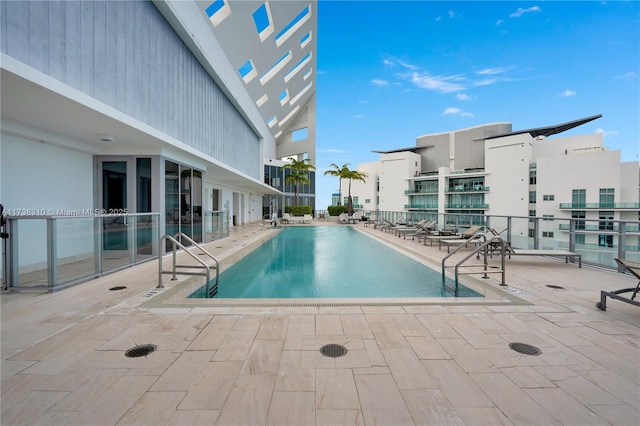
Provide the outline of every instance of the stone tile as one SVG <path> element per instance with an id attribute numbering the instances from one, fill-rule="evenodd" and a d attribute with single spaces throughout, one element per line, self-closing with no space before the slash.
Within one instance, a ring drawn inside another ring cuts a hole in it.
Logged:
<path id="1" fill-rule="evenodd" d="M 363 343 L 366 349 L 368 356 L 368 358 L 372 366 L 387 366 L 386 361 L 376 341 L 374 340 L 363 340 Z"/>
<path id="2" fill-rule="evenodd" d="M 197 336 L 187 348 L 190 351 L 210 351 L 217 350 L 229 331 L 230 331 L 239 317 L 236 315 L 216 315 L 209 323 Z"/>
<path id="3" fill-rule="evenodd" d="M 255 340 L 247 356 L 240 374 L 243 375 L 260 375 L 267 374 L 275 376 L 277 374 L 283 349 L 284 340 Z"/>
<path id="4" fill-rule="evenodd" d="M 340 316 L 342 323 L 342 328 L 345 334 L 350 335 L 359 335 L 363 339 L 372 339 L 373 335 L 370 328 L 365 316 L 362 314 L 344 314 Z"/>
<path id="5" fill-rule="evenodd" d="M 529 324 L 544 333 L 548 336 L 565 345 L 571 347 L 592 345 L 593 343 L 579 336 L 567 329 L 558 326 L 552 322 L 546 321 L 531 321 Z"/>
<path id="6" fill-rule="evenodd" d="M 456 410 L 465 425 L 482 426 L 492 426 L 503 425 L 508 426 L 513 425 L 505 415 L 500 410 L 495 407 L 457 407 Z"/>
<path id="7" fill-rule="evenodd" d="M 567 328 L 567 330 L 591 342 L 592 344 L 604 347 L 608 350 L 617 355 L 624 356 L 626 355 L 637 356 L 639 352 L 637 346 L 630 345 L 620 340 L 618 335 L 609 336 L 599 331 L 587 326 L 580 327 L 575 327 Z"/>
<path id="8" fill-rule="evenodd" d="M 491 349 L 477 349 L 469 348 L 469 350 L 453 357 L 457 364 L 466 372 L 498 372 L 498 369 L 490 359 L 494 357 L 494 353 L 498 351 Z"/>
<path id="9" fill-rule="evenodd" d="M 416 389 L 414 390 L 401 390 L 401 394 L 409 410 L 414 421 L 418 425 L 462 425 L 464 424 L 454 408 L 441 390 L 435 389 Z"/>
<path id="10" fill-rule="evenodd" d="M 286 332 L 289 319 L 289 315 L 270 315 L 265 318 L 260 327 L 256 339 L 267 340 L 284 340 L 286 336 Z"/>
<path id="11" fill-rule="evenodd" d="M 623 377 L 617 374 L 607 370 L 591 370 L 589 371 L 581 371 L 580 375 L 625 403 L 633 407 L 638 407 L 640 400 L 640 387 Z"/>
<path id="12" fill-rule="evenodd" d="M 349 369 L 318 369 L 316 372 L 316 409 L 360 409 L 360 405 L 352 371 Z"/>
<path id="13" fill-rule="evenodd" d="M 564 380 L 555 382 L 557 386 L 585 405 L 613 405 L 620 404 L 623 402 L 618 399 L 598 386 L 583 377 L 574 377 Z"/>
<path id="14" fill-rule="evenodd" d="M 226 336 L 213 356 L 212 361 L 245 361 L 253 343 L 258 330 L 234 331 L 233 330 L 228 332 Z"/>
<path id="15" fill-rule="evenodd" d="M 301 351 L 300 362 L 300 367 L 304 369 L 331 369 L 335 368 L 335 358 L 327 357 L 321 354 L 319 350 L 315 350 L 311 351 L 305 350 Z"/>
<path id="16" fill-rule="evenodd" d="M 356 368 L 370 368 L 372 365 L 369 359 L 367 350 L 351 350 L 349 349 L 346 355 L 341 357 L 335 358 L 335 364 L 336 368 L 347 368 L 351 369 Z"/>
<path id="17" fill-rule="evenodd" d="M 233 362 L 209 362 L 200 376 L 195 381 L 178 407 L 178 410 L 199 410 L 208 412 L 215 411 L 217 417 L 218 412 L 222 408 L 233 386 L 239 375 L 243 363 L 238 361 Z"/>
<path id="18" fill-rule="evenodd" d="M 354 368 L 353 371 L 354 375 L 363 375 L 372 374 L 370 375 L 379 374 L 385 374 L 390 375 L 391 373 L 390 369 L 387 367 L 377 367 L 373 366 L 375 367 L 365 368 Z"/>
<path id="19" fill-rule="evenodd" d="M 252 315 L 246 316 L 241 316 L 234 324 L 231 330 L 236 331 L 258 331 L 261 325 L 264 320 L 264 316 Z"/>
<path id="20" fill-rule="evenodd" d="M 273 393 L 266 425 L 280 426 L 289 425 L 298 425 L 303 426 L 315 424 L 316 419 L 315 396 L 314 392 L 281 392 L 277 391 Z"/>
<path id="21" fill-rule="evenodd" d="M 2 381 L 3 381 L 11 377 L 32 366 L 38 362 L 36 361 L 18 361 L 2 360 L 0 364 L 1 371 L 0 376 Z"/>
<path id="22" fill-rule="evenodd" d="M 53 407 L 53 410 L 60 411 L 81 411 L 78 407 L 85 407 L 94 404 L 95 400 L 99 399 L 120 380 L 127 374 L 127 369 L 109 369 L 107 370 L 98 370 L 85 381 L 79 382 L 75 388 L 62 400 Z M 155 378 L 149 377 L 149 380 L 155 380 Z"/>
<path id="23" fill-rule="evenodd" d="M 624 405 L 590 405 L 588 408 L 611 425 L 635 425 L 640 424 L 640 412 L 630 406 Z"/>
<path id="24" fill-rule="evenodd" d="M 520 388 L 554 388 L 557 386 L 546 378 L 533 367 L 512 367 L 510 368 L 504 368 L 500 370 L 503 373 Z"/>
<path id="25" fill-rule="evenodd" d="M 562 424 L 546 413 L 545 409 L 533 400 L 529 395 L 519 388 L 503 374 L 497 373 L 470 373 L 469 376 L 485 394 L 489 396 L 493 402 L 514 424 L 541 425 Z"/>
<path id="26" fill-rule="evenodd" d="M 422 330 L 425 328 L 420 321 L 412 314 L 391 314 L 390 316 L 392 320 L 397 326 L 401 330 Z"/>
<path id="27" fill-rule="evenodd" d="M 299 322 L 294 322 L 290 321 L 287 331 L 285 339 L 284 346 L 285 350 L 299 350 L 303 349 L 303 340 L 304 336 L 311 336 L 315 335 L 315 323 Z M 313 319 L 315 317 L 309 316 Z"/>
<path id="28" fill-rule="evenodd" d="M 406 339 L 401 333 L 400 329 L 398 329 L 396 325 L 390 322 L 369 322 L 371 329 L 379 347 L 384 349 L 411 348 Z"/>
<path id="29" fill-rule="evenodd" d="M 183 352 L 180 356 L 158 380 L 152 386 L 151 391 L 159 392 L 160 391 L 188 391 L 193 384 L 206 368 L 207 368 L 214 353 L 210 351 L 190 351 Z"/>
<path id="30" fill-rule="evenodd" d="M 340 315 L 318 315 L 316 318 L 316 335 L 323 335 L 328 336 L 341 335 L 345 334 L 343 330 L 342 323 Z"/>
<path id="31" fill-rule="evenodd" d="M 219 415 L 219 410 L 177 410 L 169 417 L 166 423 L 166 426 L 182 426 L 186 425 L 193 426 L 209 426 L 215 423 Z"/>
<path id="32" fill-rule="evenodd" d="M 426 315 L 417 314 L 416 317 L 432 335 L 435 339 L 458 339 L 462 337 L 443 319 L 442 315 Z"/>
<path id="33" fill-rule="evenodd" d="M 533 368 L 540 373 L 546 378 L 551 381 L 564 380 L 571 377 L 578 377 L 579 373 L 566 366 L 533 366 Z"/>
<path id="34" fill-rule="evenodd" d="M 484 333 L 489 334 L 504 334 L 512 332 L 503 325 L 494 319 L 492 313 L 474 313 L 464 315 L 467 319 L 477 327 L 481 329 Z"/>
<path id="35" fill-rule="evenodd" d="M 302 351 L 291 351 L 285 350 L 282 354 L 274 390 L 280 391 L 301 392 L 311 392 L 315 391 L 316 374 L 316 370 L 312 368 L 301 368 Z"/>
<path id="36" fill-rule="evenodd" d="M 316 410 L 316 417 L 315 422 L 316 426 L 336 426 L 341 425 L 364 426 L 365 424 L 361 410 L 320 410 Z"/>
<path id="37" fill-rule="evenodd" d="M 3 425 L 31 425 L 51 418 L 49 409 L 67 396 L 69 392 L 47 391 L 30 391 L 21 393 L 21 397 L 17 399 L 12 398 L 13 401 L 9 404 L 5 401 L 6 395 L 3 390 L 2 396 L 3 396 L 1 417 Z"/>
<path id="38" fill-rule="evenodd" d="M 437 381 L 431 375 L 411 349 L 383 349 L 382 352 L 398 388 L 399 389 L 433 389 L 438 387 Z"/>
<path id="39" fill-rule="evenodd" d="M 638 368 L 637 357 L 635 363 L 612 353 L 605 348 L 598 346 L 582 346 L 573 348 L 575 351 L 591 360 L 592 360 L 613 371 L 631 381 L 637 385 L 640 385 L 640 369 Z M 592 369 L 602 369 L 601 367 L 599 368 L 589 368 Z"/>
<path id="40" fill-rule="evenodd" d="M 135 425 L 164 424 L 166 420 L 175 412 L 176 408 L 186 394 L 186 392 L 148 392 L 143 395 L 117 424 L 120 425 Z"/>
<path id="41" fill-rule="evenodd" d="M 487 396 L 476 384 L 458 365 L 454 360 L 429 360 L 422 362 L 426 367 L 437 380 L 440 388 L 450 402 L 455 407 L 486 407 L 495 405 Z"/>
<path id="42" fill-rule="evenodd" d="M 370 425 L 378 424 L 381 425 L 414 425 L 414 422 L 408 409 L 391 375 L 358 375 L 355 378 L 365 424 Z"/>
<path id="43" fill-rule="evenodd" d="M 276 375 L 264 375 L 252 376 L 248 375 L 246 376 L 239 376 L 230 393 L 224 405 L 216 422 L 216 425 L 261 425 L 266 424 L 270 401 L 272 396 Z"/>
<path id="44" fill-rule="evenodd" d="M 597 416 L 590 410 L 567 393 L 561 389 L 557 388 L 551 389 L 526 389 L 527 394 L 531 396 L 537 403 L 544 407 L 546 413 L 552 416 L 559 422 L 563 424 L 588 425 L 601 425 L 605 423 L 603 419 Z"/>

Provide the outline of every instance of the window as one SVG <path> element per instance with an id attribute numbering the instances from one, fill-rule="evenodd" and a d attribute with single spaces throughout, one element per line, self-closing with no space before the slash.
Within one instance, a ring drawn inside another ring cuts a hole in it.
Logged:
<path id="1" fill-rule="evenodd" d="M 530 238 L 534 238 L 535 234 L 534 236 L 534 229 L 528 229 L 528 237 Z"/>
<path id="2" fill-rule="evenodd" d="M 584 207 L 586 202 L 586 190 L 584 189 L 574 189 L 572 192 L 572 204 L 576 207 Z"/>
<path id="3" fill-rule="evenodd" d="M 599 230 L 613 230 L 614 228 L 613 220 L 614 216 L 614 211 L 599 211 L 599 219 L 600 219 L 598 227 Z M 604 247 L 613 247 L 613 234 L 600 234 L 599 237 L 598 245 Z"/>
<path id="4" fill-rule="evenodd" d="M 531 217 L 535 217 L 536 215 L 536 210 L 529 210 L 529 216 Z"/>
<path id="5" fill-rule="evenodd" d="M 554 201 L 555 197 L 554 195 L 543 195 L 543 201 Z"/>
<path id="6" fill-rule="evenodd" d="M 552 218 L 554 218 L 554 215 L 543 215 L 543 218 L 546 218 L 542 220 L 548 221 L 553 220 Z"/>
<path id="7" fill-rule="evenodd" d="M 543 231 L 542 234 L 543 237 L 548 238 L 554 238 L 554 232 L 548 231 Z"/>
<path id="8" fill-rule="evenodd" d="M 600 208 L 610 208 L 614 207 L 614 197 L 615 193 L 614 188 L 601 188 L 600 191 L 599 204 L 600 202 Z"/>
<path id="9" fill-rule="evenodd" d="M 583 234 L 576 234 L 575 237 L 575 243 L 578 244 L 584 244 L 585 242 L 585 235 Z"/>
<path id="10" fill-rule="evenodd" d="M 584 219 L 586 216 L 586 212 L 584 211 L 572 211 L 572 218 L 575 219 Z M 580 229 L 584 230 L 585 228 L 585 221 L 583 220 L 577 220 L 576 223 L 575 229 Z"/>
<path id="11" fill-rule="evenodd" d="M 371 199 L 365 199 L 365 204 L 370 204 L 371 203 Z"/>
<path id="12" fill-rule="evenodd" d="M 535 170 L 530 170 L 529 184 L 531 185 L 535 185 L 537 182 L 537 171 Z"/>
<path id="13" fill-rule="evenodd" d="M 529 203 L 536 203 L 536 191 L 530 191 L 529 194 Z"/>

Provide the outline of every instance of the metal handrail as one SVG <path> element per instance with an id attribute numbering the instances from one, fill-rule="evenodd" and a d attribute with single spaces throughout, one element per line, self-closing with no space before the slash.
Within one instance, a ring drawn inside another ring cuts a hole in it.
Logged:
<path id="1" fill-rule="evenodd" d="M 482 238 L 483 239 L 483 243 L 456 264 L 448 267 L 454 267 L 455 275 L 455 285 L 458 286 L 459 279 L 459 275 L 478 273 L 482 273 L 485 275 L 482 278 L 486 279 L 488 273 L 501 273 L 502 279 L 501 286 L 506 286 L 505 277 L 505 266 L 506 242 L 498 235 L 494 235 L 487 239 L 487 235 L 483 233 L 480 233 L 473 236 L 469 241 Z M 500 242 L 501 269 L 496 271 L 488 271 L 488 247 L 497 242 Z M 484 258 L 483 265 L 472 265 L 475 266 L 483 266 L 483 272 L 477 272 L 459 273 L 459 267 L 475 254 L 479 260 L 481 250 Z M 453 255 L 459 250 L 466 246 L 462 244 L 442 259 L 442 282 L 445 283 L 446 260 Z"/>
<path id="2" fill-rule="evenodd" d="M 172 241 L 172 248 L 173 266 L 171 271 L 164 271 L 162 267 L 162 262 L 163 258 L 159 255 L 159 275 L 157 288 L 164 288 L 162 281 L 162 274 L 173 274 L 172 280 L 177 280 L 176 276 L 178 273 L 182 275 L 201 275 L 206 276 L 206 289 L 208 297 L 212 297 L 216 295 L 218 290 L 219 270 L 219 261 L 212 255 L 192 239 L 183 233 L 179 232 L 173 237 L 169 235 L 165 235 L 160 238 L 159 245 L 159 251 L 161 251 L 163 242 L 166 240 Z M 216 277 L 214 286 L 210 288 L 210 266 L 190 252 L 177 238 L 185 239 L 209 257 L 215 262 Z M 180 248 L 201 265 L 177 265 L 176 260 L 176 245 Z M 194 272 L 177 272 L 177 268 L 202 268 L 206 270 L 206 273 Z"/>

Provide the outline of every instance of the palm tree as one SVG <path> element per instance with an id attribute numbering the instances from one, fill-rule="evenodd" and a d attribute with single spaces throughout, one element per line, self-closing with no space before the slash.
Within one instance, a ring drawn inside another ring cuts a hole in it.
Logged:
<path id="1" fill-rule="evenodd" d="M 361 172 L 357 170 L 349 170 L 346 174 L 345 178 L 349 179 L 348 193 L 348 197 L 351 201 L 351 184 L 352 180 L 361 181 L 364 183 L 366 183 L 367 174 L 365 172 Z"/>
<path id="2" fill-rule="evenodd" d="M 285 177 L 285 183 L 293 183 L 295 186 L 295 197 L 296 205 L 298 205 L 298 185 L 302 183 L 303 184 L 311 184 L 308 176 L 310 170 L 316 170 L 315 166 L 309 164 L 309 159 L 297 160 L 293 158 L 290 158 L 290 163 L 283 166 L 283 168 L 290 169 L 290 173 Z"/>
<path id="3" fill-rule="evenodd" d="M 343 178 L 348 178 L 347 176 L 351 171 L 348 167 L 350 163 L 345 164 L 340 167 L 334 163 L 333 163 L 328 166 L 334 168 L 331 170 L 324 171 L 324 175 L 330 175 L 335 177 L 339 177 L 339 189 L 338 206 L 340 206 L 342 198 L 341 195 L 341 182 Z"/>

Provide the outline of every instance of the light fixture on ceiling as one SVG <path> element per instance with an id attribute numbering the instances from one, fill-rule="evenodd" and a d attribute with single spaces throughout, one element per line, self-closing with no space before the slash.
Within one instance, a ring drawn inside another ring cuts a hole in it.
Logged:
<path id="1" fill-rule="evenodd" d="M 111 135 L 105 134 L 99 134 L 98 136 L 100 141 L 105 142 L 111 142 L 115 141 L 115 137 Z"/>

